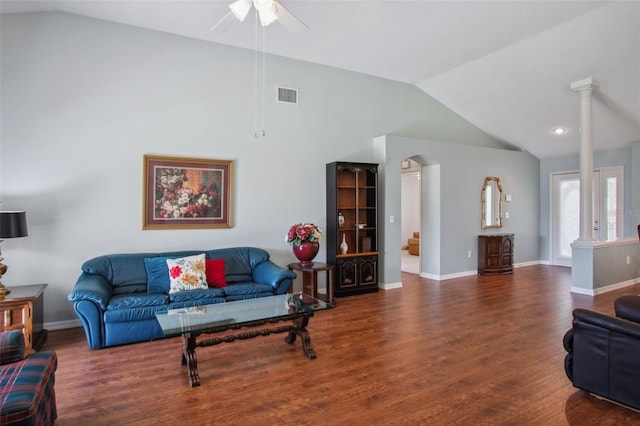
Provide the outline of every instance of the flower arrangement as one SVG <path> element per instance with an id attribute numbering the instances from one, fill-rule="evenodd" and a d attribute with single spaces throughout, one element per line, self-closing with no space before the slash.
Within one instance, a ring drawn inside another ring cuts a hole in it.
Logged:
<path id="1" fill-rule="evenodd" d="M 285 238 L 285 242 L 290 244 L 294 244 L 299 247 L 304 241 L 311 242 L 318 242 L 321 237 L 323 233 L 321 229 L 317 225 L 310 223 L 299 223 L 291 226 Z"/>
<path id="2" fill-rule="evenodd" d="M 195 190 L 185 184 L 189 181 L 186 169 L 172 168 L 163 168 L 159 170 L 158 180 L 156 183 L 156 188 L 155 215 L 160 218 L 176 219 L 181 218 L 215 217 L 220 204 L 219 183 L 213 178 L 208 185 L 201 183 Z"/>

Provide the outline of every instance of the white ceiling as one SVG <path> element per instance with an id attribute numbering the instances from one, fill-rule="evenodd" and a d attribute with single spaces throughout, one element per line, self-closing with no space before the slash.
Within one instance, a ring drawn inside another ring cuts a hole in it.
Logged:
<path id="1" fill-rule="evenodd" d="M 266 28 L 266 50 L 270 53 L 414 84 L 487 133 L 507 143 L 528 151 L 539 158 L 579 153 L 579 95 L 568 88 L 572 82 L 591 77 L 598 83 L 593 102 L 594 150 L 622 148 L 640 140 L 640 1 L 451 1 L 347 0 L 339 1 L 279 0 L 311 29 L 301 34 L 291 34 L 276 23 Z M 44 0 L 0 0 L 0 12 L 62 11 L 250 49 L 254 48 L 254 26 L 251 18 L 233 26 L 227 33 L 219 34 L 208 30 L 228 11 L 230 1 L 194 0 Z M 567 128 L 569 133 L 559 138 L 550 132 L 555 125 Z"/>

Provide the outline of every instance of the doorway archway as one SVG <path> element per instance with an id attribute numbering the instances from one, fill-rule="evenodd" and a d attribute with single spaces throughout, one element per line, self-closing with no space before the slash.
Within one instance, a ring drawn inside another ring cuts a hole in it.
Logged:
<path id="1" fill-rule="evenodd" d="M 420 243 L 421 217 L 421 168 L 420 164 L 409 158 L 401 162 L 401 260 L 401 271 L 414 274 L 420 274 L 421 270 L 420 253 L 421 255 Z"/>

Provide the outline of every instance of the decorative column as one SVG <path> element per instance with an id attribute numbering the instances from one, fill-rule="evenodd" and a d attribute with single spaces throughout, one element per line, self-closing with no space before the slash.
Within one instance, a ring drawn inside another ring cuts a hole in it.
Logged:
<path id="1" fill-rule="evenodd" d="M 580 234 L 577 242 L 594 242 L 593 235 L 593 151 L 592 128 L 592 92 L 596 84 L 591 77 L 583 80 L 571 83 L 571 90 L 578 92 L 580 95 Z"/>

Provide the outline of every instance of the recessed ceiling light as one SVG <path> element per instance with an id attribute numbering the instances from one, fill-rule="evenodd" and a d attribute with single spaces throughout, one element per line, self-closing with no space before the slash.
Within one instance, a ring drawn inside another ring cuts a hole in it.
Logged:
<path id="1" fill-rule="evenodd" d="M 562 127 L 556 127 L 552 129 L 552 132 L 556 135 L 562 135 L 566 133 L 567 131 L 567 129 Z"/>

